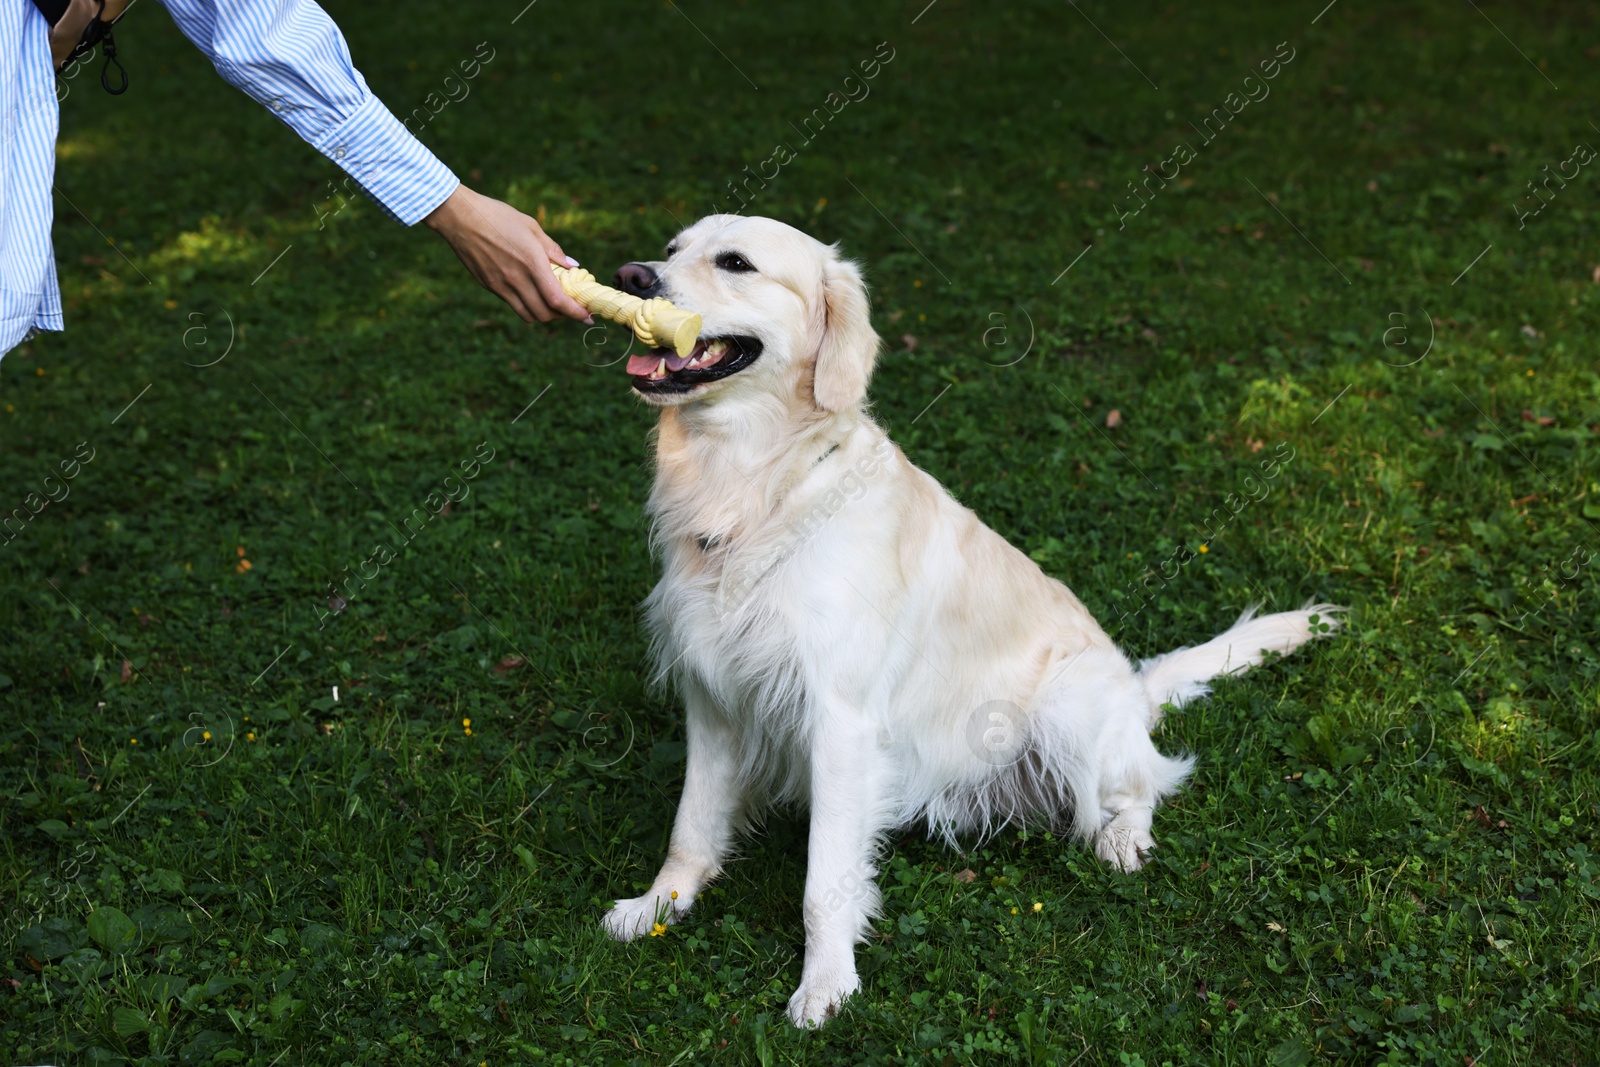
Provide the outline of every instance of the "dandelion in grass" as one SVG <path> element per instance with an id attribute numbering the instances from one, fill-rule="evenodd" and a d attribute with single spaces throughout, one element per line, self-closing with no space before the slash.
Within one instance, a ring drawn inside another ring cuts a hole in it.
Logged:
<path id="1" fill-rule="evenodd" d="M 130 738 L 128 742 L 129 745 L 133 745 L 137 746 L 138 742 L 137 738 Z"/>
<path id="2" fill-rule="evenodd" d="M 256 734 L 252 731 L 246 733 L 246 737 L 247 741 L 252 742 L 256 741 Z"/>
<path id="3" fill-rule="evenodd" d="M 1209 546 L 1206 544 L 1201 544 L 1198 550 L 1201 554 L 1205 554 L 1209 553 Z"/>
<path id="4" fill-rule="evenodd" d="M 1035 901 L 1033 905 L 1033 911 L 1037 913 L 1042 911 L 1043 906 L 1042 902 Z"/>
<path id="5" fill-rule="evenodd" d="M 654 937 L 659 936 L 663 936 L 667 931 L 667 926 L 662 923 L 658 922 L 653 925 L 650 936 Z"/>

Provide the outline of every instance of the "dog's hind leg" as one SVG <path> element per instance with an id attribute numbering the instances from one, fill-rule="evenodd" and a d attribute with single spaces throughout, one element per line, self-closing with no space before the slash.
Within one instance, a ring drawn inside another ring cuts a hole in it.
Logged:
<path id="1" fill-rule="evenodd" d="M 1146 706 L 1143 701 L 1130 700 L 1129 724 L 1118 723 L 1106 732 L 1100 754 L 1099 810 L 1102 821 L 1092 839 L 1099 858 L 1125 872 L 1138 870 L 1156 843 L 1151 830 L 1154 810 L 1163 796 L 1175 792 L 1192 768 L 1192 760 L 1169 758 L 1159 753 L 1145 727 Z"/>
<path id="2" fill-rule="evenodd" d="M 1116 651 L 1094 650 L 1071 661 L 1053 683 L 1051 695 L 1041 705 L 1033 743 L 1049 766 L 1065 781 L 1071 799 L 1075 830 L 1092 841 L 1097 856 L 1123 871 L 1137 870 L 1155 844 L 1152 832 L 1153 813 L 1161 798 L 1177 790 L 1192 768 L 1193 760 L 1164 757 L 1156 748 L 1148 732 L 1150 699 L 1126 658 Z"/>
<path id="3" fill-rule="evenodd" d="M 669 925 L 688 912 L 698 893 L 720 870 L 732 842 L 735 825 L 743 809 L 743 791 L 737 775 L 736 750 L 730 724 L 699 685 L 685 682 L 687 761 L 685 784 L 675 819 L 668 856 L 649 891 L 640 897 L 618 901 L 602 920 L 606 931 L 622 942 L 651 932 L 657 922 Z"/>

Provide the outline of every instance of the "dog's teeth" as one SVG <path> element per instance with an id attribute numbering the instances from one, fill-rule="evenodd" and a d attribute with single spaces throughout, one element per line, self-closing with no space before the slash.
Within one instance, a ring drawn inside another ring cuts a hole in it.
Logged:
<path id="1" fill-rule="evenodd" d="M 726 341 L 719 339 L 708 345 L 706 350 L 708 354 L 719 356 L 724 355 L 728 349 L 728 345 Z"/>
<path id="2" fill-rule="evenodd" d="M 667 372 L 666 367 L 666 360 L 663 358 L 658 361 L 658 366 L 649 377 L 653 380 L 661 378 L 665 376 Z"/>

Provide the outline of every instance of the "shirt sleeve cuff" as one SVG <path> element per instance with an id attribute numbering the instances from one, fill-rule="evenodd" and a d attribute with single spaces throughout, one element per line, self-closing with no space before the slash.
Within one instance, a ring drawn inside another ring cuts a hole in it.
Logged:
<path id="1" fill-rule="evenodd" d="M 377 97 L 370 95 L 348 118 L 321 136 L 314 146 L 348 173 L 390 215 L 408 227 L 421 220 L 446 200 L 460 184 L 459 179 L 390 113 Z"/>

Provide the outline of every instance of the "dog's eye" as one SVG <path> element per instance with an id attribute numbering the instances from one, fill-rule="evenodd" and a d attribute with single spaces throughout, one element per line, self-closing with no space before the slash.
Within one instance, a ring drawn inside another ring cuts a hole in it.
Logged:
<path id="1" fill-rule="evenodd" d="M 714 261 L 717 267 L 724 270 L 737 273 L 755 272 L 755 268 L 746 261 L 741 255 L 731 252 L 725 252 L 718 255 Z"/>
<path id="2" fill-rule="evenodd" d="M 678 250 L 677 245 L 673 244 L 666 247 L 665 252 L 666 256 L 669 258 L 676 254 Z"/>

